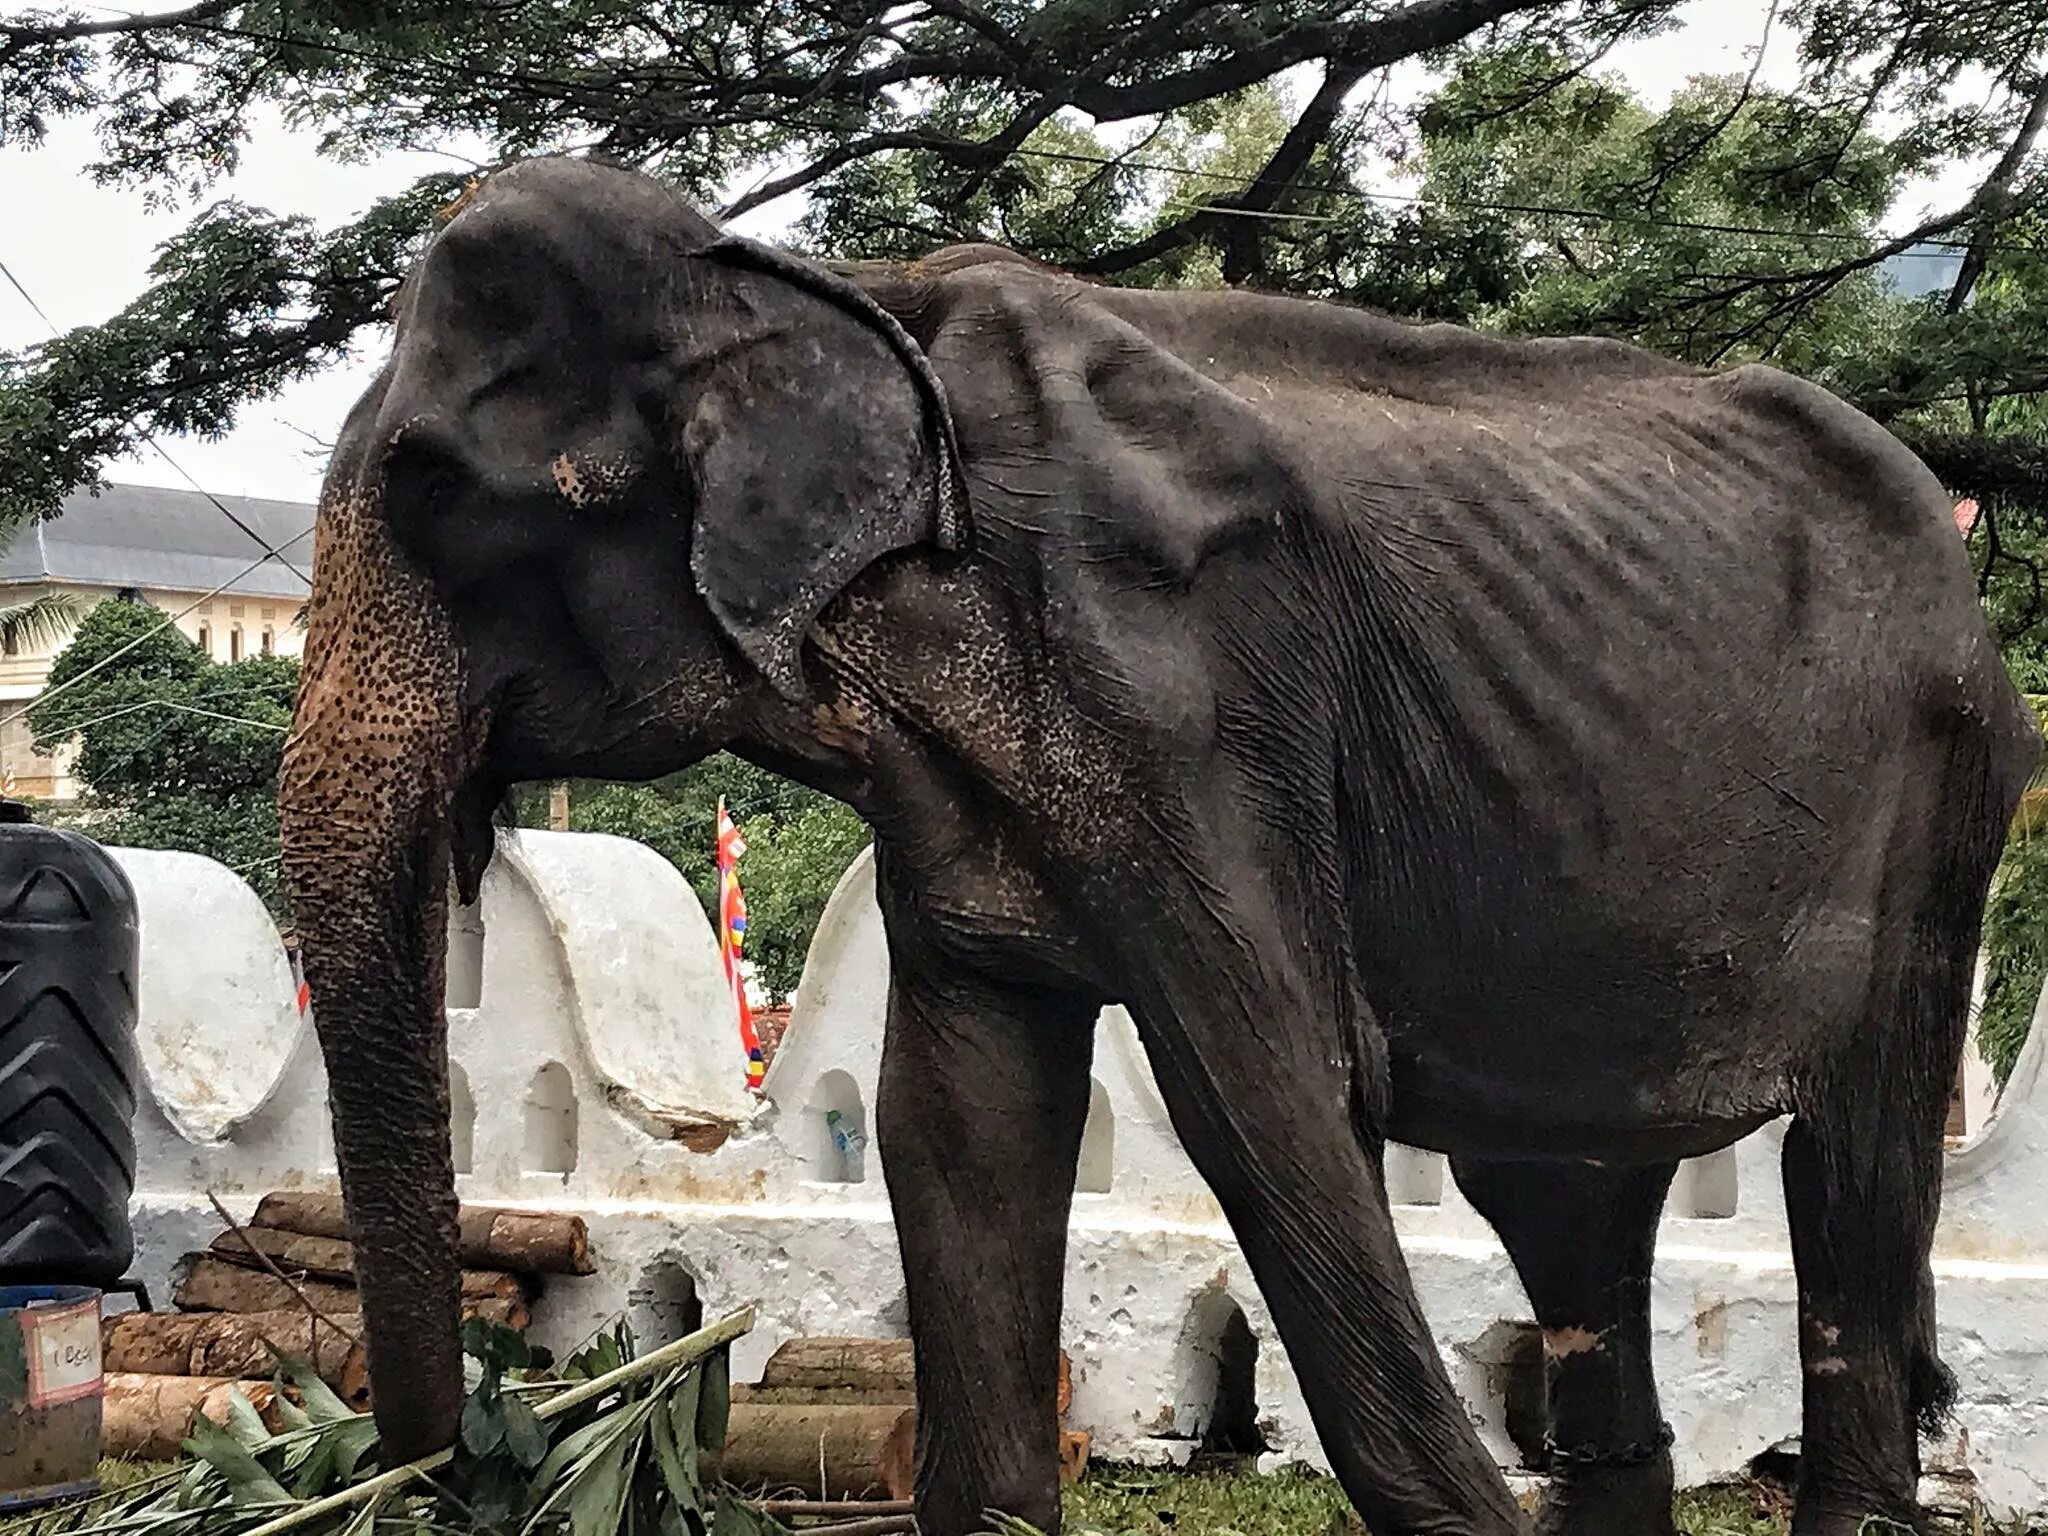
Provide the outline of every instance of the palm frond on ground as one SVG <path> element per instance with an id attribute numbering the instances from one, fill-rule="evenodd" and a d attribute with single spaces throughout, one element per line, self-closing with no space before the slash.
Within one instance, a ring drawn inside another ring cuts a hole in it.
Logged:
<path id="1" fill-rule="evenodd" d="M 700 1448 L 725 1443 L 727 1403 L 726 1349 L 753 1321 L 747 1310 L 640 1357 L 622 1324 L 559 1366 L 514 1331 L 477 1319 L 464 1329 L 475 1381 L 466 1401 L 459 1444 L 449 1453 L 397 1467 L 380 1465 L 374 1420 L 351 1411 L 304 1361 L 280 1360 L 277 1382 L 282 1427 L 275 1430 L 237 1393 L 225 1427 L 198 1418 L 185 1448 L 193 1460 L 134 1481 L 124 1476 L 98 1497 L 0 1524 L 4 1536 L 471 1536 L 780 1536 L 784 1528 L 700 1473 Z"/>

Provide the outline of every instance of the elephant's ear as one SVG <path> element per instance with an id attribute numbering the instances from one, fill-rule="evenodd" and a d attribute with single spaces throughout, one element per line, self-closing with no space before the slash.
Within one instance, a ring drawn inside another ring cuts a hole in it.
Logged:
<path id="1" fill-rule="evenodd" d="M 893 551 L 925 544 L 957 551 L 968 537 L 965 488 L 945 393 L 926 356 L 896 320 L 857 287 L 787 254 L 737 237 L 723 237 L 700 254 L 724 269 L 704 312 L 689 315 L 686 342 L 699 362 L 699 391 L 682 435 L 695 485 L 692 568 L 701 595 L 734 643 L 786 696 L 800 695 L 799 655 L 805 634 L 824 607 L 867 566 Z"/>

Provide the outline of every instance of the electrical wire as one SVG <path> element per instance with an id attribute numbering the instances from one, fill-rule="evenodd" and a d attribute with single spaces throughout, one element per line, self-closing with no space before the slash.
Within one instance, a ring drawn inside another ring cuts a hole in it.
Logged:
<path id="1" fill-rule="evenodd" d="M 62 729 L 67 737 L 126 716 L 150 709 L 162 709 L 217 721 L 288 734 L 290 729 L 288 725 L 210 710 L 177 700 L 159 699 L 145 699 L 81 721 L 64 723 Z"/>
<path id="2" fill-rule="evenodd" d="M 166 616 L 148 630 L 62 683 L 45 690 L 39 697 L 13 713 L 0 718 L 0 728 L 25 716 L 31 709 L 67 691 L 220 595 L 272 558 L 270 553 L 252 562 L 220 585 L 196 599 L 184 609 Z M 313 534 L 314 529 L 310 527 L 281 544 L 278 549 L 288 549 Z"/>

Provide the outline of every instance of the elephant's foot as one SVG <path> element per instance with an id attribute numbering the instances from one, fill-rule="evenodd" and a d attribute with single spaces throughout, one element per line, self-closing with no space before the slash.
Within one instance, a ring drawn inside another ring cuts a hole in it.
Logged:
<path id="1" fill-rule="evenodd" d="M 1646 1463 L 1627 1467 L 1586 1466 L 1566 1462 L 1557 1467 L 1539 1506 L 1535 1524 L 1536 1536 L 1674 1536 L 1673 1507 L 1674 1478 L 1670 1455 L 1665 1453 Z"/>

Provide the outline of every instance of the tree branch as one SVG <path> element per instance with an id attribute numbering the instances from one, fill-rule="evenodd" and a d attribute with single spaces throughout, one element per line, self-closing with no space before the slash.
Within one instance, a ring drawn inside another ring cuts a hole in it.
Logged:
<path id="1" fill-rule="evenodd" d="M 34 46 L 46 46 L 107 35 L 165 30 L 218 16 L 234 8 L 241 0 L 199 0 L 184 10 L 121 16 L 93 22 L 78 18 L 63 22 L 36 24 L 0 24 L 0 37 L 5 37 L 5 45 L 0 47 L 0 62 Z"/>
<path id="2" fill-rule="evenodd" d="M 1946 311 L 1953 315 L 1961 310 L 1988 264 L 2001 220 L 2009 209 L 2014 183 L 2048 119 L 2048 73 L 2044 73 L 2031 99 L 2027 113 L 2009 146 L 1971 202 L 1980 212 L 1955 283 L 1947 299 Z"/>
<path id="3" fill-rule="evenodd" d="M 1446 46 L 1517 11 L 1537 8 L 1545 0 L 1420 0 L 1402 10 L 1373 20 L 1308 28 L 1260 49 L 1248 49 L 1221 62 L 1130 90 L 1145 91 L 1201 79 L 1235 78 L 1238 70 L 1258 70 L 1239 84 L 1211 85 L 1209 91 L 1238 90 L 1274 72 L 1264 66 L 1280 49 L 1299 48 L 1312 36 L 1323 44 L 1288 60 L 1290 64 L 1328 52 L 1332 59 L 1321 88 L 1262 169 L 1238 196 L 1218 199 L 1139 241 L 1073 263 L 1069 269 L 1086 275 L 1108 275 L 1129 270 L 1220 230 L 1224 232 L 1226 281 L 1239 282 L 1253 274 L 1260 264 L 1260 236 L 1255 223 L 1232 224 L 1241 215 L 1273 212 L 1330 131 L 1348 93 L 1372 71 L 1424 51 Z M 1072 103 L 1101 117 L 1102 99 L 1077 90 Z"/>
<path id="4" fill-rule="evenodd" d="M 1619 190 L 1626 193 L 1643 192 L 1642 203 L 1645 208 L 1654 208 L 1672 177 L 1701 154 L 1732 125 L 1743 109 L 1753 100 L 1756 85 L 1779 10 L 1779 0 L 1771 0 L 1751 67 L 1739 91 L 1720 115 L 1702 130 L 1692 135 L 1689 142 L 1641 177 L 1624 184 Z"/>
<path id="5" fill-rule="evenodd" d="M 719 219 L 729 220 L 787 194 L 802 189 L 854 160 L 889 150 L 919 149 L 942 152 L 959 147 L 956 142 L 917 132 L 890 132 L 871 135 L 842 144 L 811 161 L 801 169 L 756 185 L 720 209 Z"/>
<path id="6" fill-rule="evenodd" d="M 1113 121 L 1170 112 L 1209 98 L 1242 90 L 1290 67 L 1319 58 L 1360 68 L 1361 73 L 1458 42 L 1482 28 L 1520 12 L 1551 7 L 1555 0 L 1417 0 L 1411 5 L 1382 16 L 1304 26 L 1218 60 L 1154 80 L 1124 85 L 1093 85 L 1076 91 L 1071 104 L 1099 120 Z"/>

